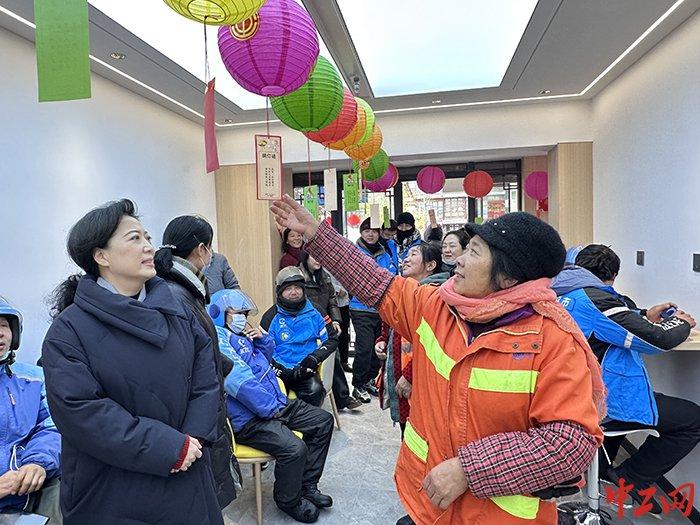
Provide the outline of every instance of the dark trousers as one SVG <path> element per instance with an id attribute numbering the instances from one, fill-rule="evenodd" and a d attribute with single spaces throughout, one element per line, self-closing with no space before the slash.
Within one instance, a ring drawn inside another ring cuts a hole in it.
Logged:
<path id="1" fill-rule="evenodd" d="M 275 458 L 275 480 L 273 494 L 276 504 L 281 507 L 292 507 L 298 503 L 304 491 L 315 489 L 322 475 L 333 431 L 333 416 L 328 412 L 297 399 L 290 400 L 287 406 L 277 417 L 267 420 L 256 418 L 247 423 L 236 435 L 237 442 L 260 450 Z M 292 430 L 300 431 L 303 435 L 303 440 L 297 437 Z"/>
<path id="2" fill-rule="evenodd" d="M 336 352 L 335 359 L 332 390 L 335 402 L 338 409 L 346 408 L 351 400 L 349 388 L 345 374 L 341 364 L 341 359 L 339 353 Z"/>
<path id="3" fill-rule="evenodd" d="M 340 324 L 342 332 L 339 337 L 338 347 L 338 351 L 341 363 L 348 363 L 349 355 L 350 333 L 350 311 L 349 306 L 339 307 L 341 315 L 341 322 Z"/>
<path id="4" fill-rule="evenodd" d="M 620 465 L 620 470 L 631 479 L 627 482 L 652 483 L 672 469 L 682 458 L 689 454 L 700 440 L 700 406 L 690 401 L 654 392 L 658 410 L 658 424 L 652 427 L 659 432 L 660 438 L 649 436 L 636 453 Z M 604 447 L 613 462 L 624 437 L 605 438 Z M 613 421 L 605 424 L 605 430 L 624 430 L 641 426 L 637 423 Z"/>
<path id="5" fill-rule="evenodd" d="M 285 384 L 287 390 L 293 390 L 296 394 L 298 398 L 316 407 L 320 407 L 322 405 L 327 393 L 317 373 L 307 378 L 297 381 L 286 381 Z"/>
<path id="6" fill-rule="evenodd" d="M 381 319 L 378 313 L 370 312 L 366 312 L 355 310 L 351 310 L 351 315 L 356 337 L 355 344 L 355 357 L 353 363 L 353 375 L 352 384 L 356 387 L 363 387 L 377 376 L 380 366 L 380 362 L 376 355 L 374 348 L 376 339 L 381 335 Z"/>

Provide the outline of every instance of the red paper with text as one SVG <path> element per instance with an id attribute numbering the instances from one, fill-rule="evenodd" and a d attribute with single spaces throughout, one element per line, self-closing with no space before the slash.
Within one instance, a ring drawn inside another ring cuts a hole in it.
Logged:
<path id="1" fill-rule="evenodd" d="M 215 78 L 207 83 L 204 100 L 204 108 L 205 120 L 204 124 L 205 138 L 206 166 L 207 173 L 210 173 L 220 168 L 218 153 L 218 149 L 215 132 Z"/>

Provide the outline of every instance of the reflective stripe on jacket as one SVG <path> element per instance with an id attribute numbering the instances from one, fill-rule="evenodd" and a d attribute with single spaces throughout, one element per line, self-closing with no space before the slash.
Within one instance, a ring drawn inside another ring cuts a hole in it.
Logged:
<path id="1" fill-rule="evenodd" d="M 602 437 L 592 396 L 591 380 L 584 352 L 576 338 L 558 327 L 554 321 L 537 314 L 482 334 L 469 343 L 469 327 L 442 301 L 436 287 L 422 286 L 410 279 L 395 278 L 378 310 L 382 318 L 413 344 L 413 385 L 410 416 L 395 473 L 395 480 L 402 503 L 417 524 L 463 524 L 478 525 L 557 524 L 556 505 L 525 494 L 478 499 L 468 491 L 443 511 L 432 504 L 422 488 L 423 479 L 433 468 L 447 459 L 456 457 L 460 446 L 503 432 L 524 432 L 531 428 L 554 421 L 574 421 L 601 441 Z M 506 460 L 509 451 L 503 450 Z"/>

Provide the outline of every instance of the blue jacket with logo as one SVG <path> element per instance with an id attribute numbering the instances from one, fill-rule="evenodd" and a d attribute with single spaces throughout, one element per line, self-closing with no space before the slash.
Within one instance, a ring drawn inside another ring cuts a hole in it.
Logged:
<path id="1" fill-rule="evenodd" d="M 379 266 L 394 274 L 398 274 L 398 265 L 394 261 L 394 256 L 385 249 L 383 245 L 379 251 L 373 255 L 371 253 L 365 246 L 363 240 L 359 238 L 357 245 L 361 251 L 370 257 L 372 257 Z M 366 305 L 361 302 L 354 296 L 350 300 L 349 306 L 351 310 L 376 313 L 377 310 Z"/>
<path id="2" fill-rule="evenodd" d="M 316 352 L 329 338 L 326 322 L 319 312 L 314 307 L 308 299 L 305 305 L 301 311 L 297 313 L 288 312 L 278 305 L 272 307 L 263 317 L 260 325 L 266 329 L 275 341 L 275 349 L 273 357 L 278 364 L 288 369 L 292 369 L 300 364 L 302 360 L 310 354 Z M 325 351 L 320 357 L 319 362 L 324 360 Z M 335 343 L 330 353 L 337 347 L 337 337 Z"/>
<path id="3" fill-rule="evenodd" d="M 275 348 L 274 339 L 268 334 L 264 334 L 262 338 L 251 340 L 244 336 L 237 335 L 225 328 L 216 326 L 220 352 L 233 362 L 233 368 L 224 381 L 224 387 L 227 394 L 227 411 L 234 431 L 239 431 L 253 418 L 269 419 L 287 405 L 287 397 L 280 389 L 277 378 L 270 364 Z"/>
<path id="4" fill-rule="evenodd" d="M 11 365 L 11 376 L 7 372 L 7 367 L 0 367 L 0 395 L 2 399 L 0 403 L 0 475 L 28 464 L 37 464 L 46 470 L 48 480 L 59 475 L 61 445 L 60 435 L 49 413 L 42 369 L 36 366 L 19 362 Z M 21 509 L 27 504 L 27 496 L 9 495 L 0 500 L 0 510 L 10 508 Z"/>
<path id="5" fill-rule="evenodd" d="M 601 363 L 604 381 L 608 391 L 607 403 L 609 419 L 653 425 L 657 424 L 658 414 L 652 386 L 641 355 L 646 354 L 654 355 L 673 348 L 685 340 L 690 332 L 690 325 L 681 319 L 673 317 L 655 325 L 645 318 L 646 311 L 638 309 L 632 300 L 620 294 L 611 286 L 607 286 L 588 270 L 575 266 L 568 266 L 553 280 L 552 287 L 559 297 L 559 301 L 572 316 L 588 339 L 592 349 Z"/>

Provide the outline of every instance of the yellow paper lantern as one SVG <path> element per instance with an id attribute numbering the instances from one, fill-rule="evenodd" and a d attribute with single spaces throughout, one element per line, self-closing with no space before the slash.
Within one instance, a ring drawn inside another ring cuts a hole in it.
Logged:
<path id="1" fill-rule="evenodd" d="M 345 150 L 346 155 L 352 159 L 360 161 L 365 160 L 369 160 L 377 154 L 381 148 L 383 140 L 383 136 L 379 126 L 375 125 L 372 134 L 369 139 L 362 143 L 348 147 Z"/>
<path id="2" fill-rule="evenodd" d="M 235 25 L 243 21 L 248 19 L 257 13 L 267 0 L 164 0 L 167 5 L 179 14 L 192 20 L 210 25 Z"/>
<path id="3" fill-rule="evenodd" d="M 344 150 L 356 144 L 362 137 L 365 131 L 366 125 L 366 118 L 365 111 L 358 103 L 357 110 L 357 122 L 349 134 L 339 141 L 329 144 L 328 147 L 333 150 Z"/>

